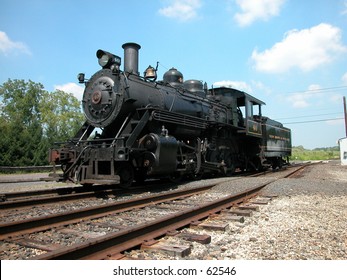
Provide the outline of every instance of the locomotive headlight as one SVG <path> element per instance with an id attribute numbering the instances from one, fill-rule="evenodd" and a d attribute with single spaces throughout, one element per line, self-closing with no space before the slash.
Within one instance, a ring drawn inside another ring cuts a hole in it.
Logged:
<path id="1" fill-rule="evenodd" d="M 104 68 L 111 68 L 111 66 L 115 64 L 115 65 L 120 66 L 121 64 L 121 58 L 115 55 L 105 51 L 99 49 L 96 54 L 100 66 Z"/>
<path id="2" fill-rule="evenodd" d="M 110 57 L 106 54 L 105 54 L 100 57 L 102 58 L 99 58 L 99 62 L 100 66 L 104 67 L 105 66 L 109 63 L 110 59 Z"/>

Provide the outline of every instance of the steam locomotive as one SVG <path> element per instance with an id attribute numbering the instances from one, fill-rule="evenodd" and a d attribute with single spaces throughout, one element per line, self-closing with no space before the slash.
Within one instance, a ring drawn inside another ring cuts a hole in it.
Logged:
<path id="1" fill-rule="evenodd" d="M 96 53 L 101 68 L 88 81 L 82 72 L 78 76 L 79 82 L 85 84 L 82 106 L 86 120 L 75 136 L 67 142 L 58 144 L 49 151 L 49 158 L 52 165 L 60 164 L 64 173 L 57 175 L 59 181 L 72 181 L 83 185 L 104 184 L 119 184 L 123 187 L 128 187 L 135 181 L 141 182 L 148 178 L 168 177 L 172 180 L 178 180 L 183 177 L 198 179 L 204 174 L 217 175 L 229 175 L 241 170 L 257 170 L 269 167 L 278 168 L 287 163 L 291 152 L 291 131 L 280 123 L 262 115 L 261 108 L 264 102 L 244 92 L 232 88 L 222 87 L 208 89 L 207 84 L 195 79 L 184 80 L 181 72 L 174 68 L 169 69 L 164 75 L 162 80 L 157 80 L 157 68 L 149 66 L 141 77 L 138 71 L 139 50 L 141 46 L 135 43 L 127 43 L 122 46 L 124 50 L 124 71 L 120 69 L 122 58 L 100 49 Z"/>

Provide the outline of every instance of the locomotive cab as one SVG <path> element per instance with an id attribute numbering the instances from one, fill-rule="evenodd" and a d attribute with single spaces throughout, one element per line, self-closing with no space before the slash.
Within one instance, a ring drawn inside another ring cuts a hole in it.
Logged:
<path id="1" fill-rule="evenodd" d="M 224 87 L 210 89 L 208 98 L 214 100 L 218 101 L 228 106 L 230 109 L 232 117 L 232 125 L 241 128 L 247 128 L 252 126 L 256 123 L 258 123 L 261 118 L 261 106 L 266 104 L 264 102 L 242 91 L 236 89 Z M 252 129 L 246 129 L 247 133 L 252 133 Z M 259 132 L 261 133 L 261 128 L 258 128 Z"/>
<path id="2" fill-rule="evenodd" d="M 262 115 L 261 106 L 266 104 L 264 102 L 246 93 L 240 91 L 234 90 L 236 97 L 238 110 L 239 108 L 244 117 L 241 122 L 239 118 L 238 125 L 243 128 L 237 132 L 248 137 L 241 137 L 244 144 L 247 147 L 245 152 L 251 155 L 256 155 L 256 160 L 252 159 L 252 164 L 256 166 L 256 169 L 259 169 L 258 166 L 265 167 L 270 165 L 273 169 L 282 167 L 283 164 L 288 163 L 288 158 L 291 154 L 291 133 L 290 129 L 286 128 L 280 123 Z M 286 161 L 282 158 L 287 158 Z"/>
<path id="3" fill-rule="evenodd" d="M 245 118 L 244 125 L 246 129 L 246 134 L 249 135 L 257 137 L 261 137 L 262 135 L 262 127 L 261 122 L 262 118 L 261 107 L 263 105 L 265 105 L 265 103 L 254 97 L 245 93 L 244 92 L 242 97 L 238 98 L 238 107 L 243 106 L 245 111 L 245 115 L 244 113 Z"/>

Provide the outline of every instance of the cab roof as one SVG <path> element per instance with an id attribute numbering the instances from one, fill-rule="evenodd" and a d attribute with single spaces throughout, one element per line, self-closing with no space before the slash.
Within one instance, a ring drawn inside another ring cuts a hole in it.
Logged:
<path id="1" fill-rule="evenodd" d="M 256 98 L 251 95 L 239 90 L 233 88 L 225 87 L 219 87 L 217 88 L 213 88 L 209 90 L 211 95 L 222 95 L 226 96 L 235 97 L 237 98 L 237 106 L 245 106 L 246 100 L 250 101 L 251 102 L 255 105 L 265 105 L 265 102 L 262 101 Z"/>

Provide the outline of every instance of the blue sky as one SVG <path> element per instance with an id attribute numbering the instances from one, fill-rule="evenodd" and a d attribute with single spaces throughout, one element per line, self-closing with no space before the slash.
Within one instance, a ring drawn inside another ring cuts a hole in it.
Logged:
<path id="1" fill-rule="evenodd" d="M 183 74 L 185 79 L 199 79 L 207 82 L 209 87 L 221 85 L 233 87 L 247 92 L 264 101 L 263 114 L 282 122 L 292 129 L 293 145 L 302 145 L 307 148 L 336 146 L 337 140 L 345 136 L 342 97 L 347 95 L 347 0 L 153 0 L 149 1 L 129 0 L 72 0 L 0 0 L 0 85 L 9 79 L 24 79 L 42 83 L 47 91 L 59 89 L 74 93 L 80 100 L 84 88 L 77 83 L 77 73 L 84 72 L 88 78 L 99 69 L 95 53 L 98 48 L 123 56 L 122 44 L 131 41 L 141 44 L 139 69 L 141 74 L 149 64 L 154 65 L 159 61 L 159 78 L 168 68 L 177 67 Z"/>

